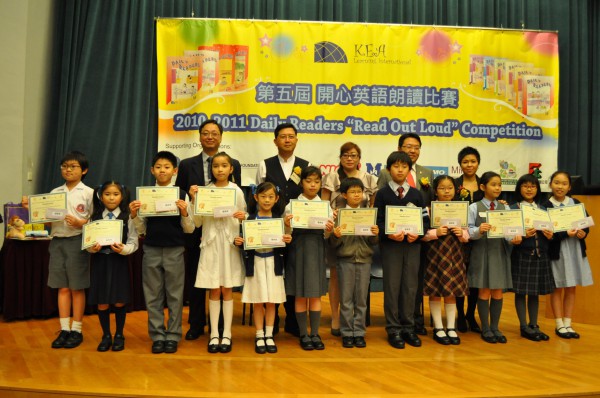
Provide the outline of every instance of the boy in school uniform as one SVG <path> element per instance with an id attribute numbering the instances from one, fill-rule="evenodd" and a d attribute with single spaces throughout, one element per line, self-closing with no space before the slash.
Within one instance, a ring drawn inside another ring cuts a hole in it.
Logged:
<path id="1" fill-rule="evenodd" d="M 49 264 L 48 287 L 58 288 L 58 303 L 61 331 L 59 335 L 52 343 L 52 348 L 74 348 L 80 345 L 83 340 L 82 323 L 85 306 L 85 289 L 90 286 L 89 267 L 89 253 L 81 248 L 81 241 L 82 227 L 91 216 L 92 208 L 93 189 L 85 185 L 82 181 L 88 171 L 88 160 L 82 152 L 73 151 L 64 155 L 60 163 L 61 174 L 66 183 L 50 192 L 57 193 L 65 192 L 67 196 L 67 213 L 64 220 L 52 222 L 51 232 L 52 240 L 49 247 Z M 71 306 L 73 311 L 73 319 L 72 326 L 70 323 Z"/>
<path id="2" fill-rule="evenodd" d="M 145 234 L 142 272 L 143 288 L 148 315 L 148 328 L 150 337 L 153 342 L 151 351 L 156 354 L 161 353 L 175 353 L 182 336 L 182 322 L 183 292 L 185 275 L 184 256 L 185 237 L 184 232 L 188 234 L 194 232 L 194 224 L 191 213 L 191 209 L 185 191 L 179 189 L 179 198 L 176 202 L 180 215 L 174 216 L 146 217 L 137 216 L 142 204 L 138 199 L 130 203 L 131 215 L 139 235 Z M 161 151 L 156 154 L 152 161 L 151 173 L 156 179 L 156 186 L 174 186 L 171 182 L 173 177 L 177 172 L 177 158 L 171 152 Z M 168 308 L 169 318 L 165 328 L 164 306 L 165 302 Z"/>
<path id="3" fill-rule="evenodd" d="M 328 242 L 335 251 L 337 259 L 336 265 L 338 274 L 338 280 L 340 295 L 340 325 L 343 347 L 348 348 L 356 347 L 361 348 L 366 347 L 365 335 L 366 331 L 366 322 L 367 300 L 373 251 L 372 247 L 378 243 L 379 227 L 373 224 L 369 229 L 372 236 L 350 235 L 342 235 L 342 226 L 336 226 Z M 340 191 L 347 203 L 346 208 L 354 209 L 359 208 L 363 199 L 364 185 L 360 178 L 347 177 L 340 183 Z"/>
<path id="4" fill-rule="evenodd" d="M 384 309 L 389 344 L 393 347 L 399 349 L 404 348 L 405 342 L 412 346 L 421 347 L 421 340 L 415 332 L 414 307 L 417 290 L 420 261 L 420 240 L 423 236 L 410 232 L 406 233 L 402 231 L 394 234 L 386 234 L 385 229 L 386 206 L 413 206 L 422 208 L 423 228 L 425 232 L 429 227 L 429 220 L 422 195 L 417 189 L 411 187 L 407 181 L 407 176 L 412 166 L 411 158 L 406 153 L 398 151 L 391 153 L 387 160 L 386 167 L 392 179 L 378 191 L 373 205 L 378 209 L 377 220 L 380 236 L 380 245 L 383 269 Z"/>

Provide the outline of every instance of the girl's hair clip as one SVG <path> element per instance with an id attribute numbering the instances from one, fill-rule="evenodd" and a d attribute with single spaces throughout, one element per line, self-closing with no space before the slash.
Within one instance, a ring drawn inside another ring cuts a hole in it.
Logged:
<path id="1" fill-rule="evenodd" d="M 253 184 L 250 184 L 249 187 L 250 188 L 253 195 L 255 195 L 257 190 L 257 185 Z"/>

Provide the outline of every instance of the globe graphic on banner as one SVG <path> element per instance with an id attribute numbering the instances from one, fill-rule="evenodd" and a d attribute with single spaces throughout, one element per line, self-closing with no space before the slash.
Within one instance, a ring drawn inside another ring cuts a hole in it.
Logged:
<path id="1" fill-rule="evenodd" d="M 315 43 L 314 56 L 314 63 L 348 63 L 347 57 L 344 51 L 337 45 L 331 42 L 322 41 L 322 42 Z"/>

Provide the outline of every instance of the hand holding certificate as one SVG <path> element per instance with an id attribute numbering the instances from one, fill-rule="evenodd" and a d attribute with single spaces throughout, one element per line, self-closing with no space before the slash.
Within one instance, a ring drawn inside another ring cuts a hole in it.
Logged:
<path id="1" fill-rule="evenodd" d="M 372 236 L 371 227 L 376 224 L 377 210 L 376 208 L 341 208 L 338 212 L 338 216 L 337 221 L 342 235 L 349 235 Z"/>
<path id="2" fill-rule="evenodd" d="M 283 219 L 278 218 L 276 219 L 264 219 L 246 220 L 242 221 L 242 225 L 244 241 L 244 249 L 246 250 L 261 249 L 279 247 L 284 247 L 285 243 L 283 239 L 284 229 Z"/>
<path id="3" fill-rule="evenodd" d="M 84 225 L 82 229 L 82 250 L 99 244 L 101 246 L 109 246 L 113 244 L 122 242 L 123 222 L 124 221 L 116 219 L 117 220 L 103 220 L 93 221 Z"/>
<path id="4" fill-rule="evenodd" d="M 417 235 L 423 235 L 423 229 L 422 208 L 409 206 L 386 206 L 385 229 L 385 233 L 389 235 L 393 235 L 399 232 L 411 233 Z"/>
<path id="5" fill-rule="evenodd" d="M 29 219 L 30 223 L 42 223 L 63 220 L 67 213 L 67 196 L 65 192 L 59 193 L 32 195 L 28 199 L 29 205 Z"/>
<path id="6" fill-rule="evenodd" d="M 204 187 L 199 186 L 195 195 L 194 208 L 194 214 L 198 215 L 218 217 L 232 217 L 236 210 L 236 189 L 232 188 Z"/>
<path id="7" fill-rule="evenodd" d="M 522 211 L 520 210 L 495 210 L 495 211 L 486 211 L 487 221 L 491 226 L 490 230 L 488 232 L 488 238 L 500 238 L 520 236 L 524 235 L 524 231 Z"/>
<path id="8" fill-rule="evenodd" d="M 311 201 L 294 199 L 290 201 L 290 211 L 293 216 L 291 221 L 291 225 L 293 228 L 316 229 L 325 229 L 328 221 L 330 218 L 330 205 L 328 201 L 314 200 Z"/>
<path id="9" fill-rule="evenodd" d="M 468 225 L 468 211 L 469 203 L 466 201 L 432 201 L 431 203 L 432 227 L 435 228 L 443 226 L 452 227 L 457 227 L 466 228 Z"/>
<path id="10" fill-rule="evenodd" d="M 161 216 L 168 216 L 179 215 L 179 210 L 176 203 L 179 198 L 179 188 L 174 186 L 154 186 L 150 187 L 136 187 L 137 200 L 141 201 L 141 206 L 138 212 L 140 216 L 146 217 Z"/>

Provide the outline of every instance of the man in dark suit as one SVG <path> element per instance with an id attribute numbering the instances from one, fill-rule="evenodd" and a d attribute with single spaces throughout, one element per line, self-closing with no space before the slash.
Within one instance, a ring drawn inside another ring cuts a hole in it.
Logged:
<path id="1" fill-rule="evenodd" d="M 274 142 L 278 150 L 278 154 L 270 158 L 263 160 L 259 165 L 256 180 L 257 185 L 265 181 L 271 182 L 279 188 L 279 199 L 277 211 L 282 215 L 286 205 L 292 199 L 296 199 L 302 192 L 300 185 L 300 173 L 293 172 L 296 168 L 303 169 L 311 164 L 309 162 L 294 155 L 295 148 L 298 140 L 296 127 L 290 123 L 285 123 L 277 126 L 274 132 L 275 137 Z M 295 297 L 288 295 L 286 303 L 284 305 L 286 311 L 285 326 L 285 331 L 295 336 L 299 337 L 298 325 L 295 312 Z M 278 323 L 279 319 L 276 314 L 275 329 L 274 334 L 278 329 Z"/>
<path id="2" fill-rule="evenodd" d="M 217 121 L 209 119 L 202 123 L 199 128 L 200 141 L 202 146 L 202 151 L 199 155 L 185 159 L 180 162 L 175 185 L 188 192 L 192 185 L 204 186 L 209 184 L 212 176 L 211 168 L 212 157 L 218 153 L 223 134 L 223 128 Z M 191 326 L 185 336 L 186 340 L 194 340 L 203 335 L 206 322 L 205 304 L 206 290 L 194 287 L 200 254 L 201 228 L 196 228 L 193 234 L 186 235 L 186 274 L 185 281 L 189 299 L 189 312 L 188 321 Z M 241 184 L 241 164 L 233 158 L 233 182 L 239 185 Z"/>
<path id="3" fill-rule="evenodd" d="M 430 169 L 417 164 L 421 148 L 421 140 L 418 134 L 414 133 L 405 133 L 400 136 L 398 143 L 398 150 L 408 154 L 413 164 L 410 174 L 407 178 L 407 181 L 411 187 L 418 189 L 424 200 L 425 205 L 429 206 L 433 197 L 432 189 L 433 175 L 433 171 Z M 421 263 L 419 273 L 419 282 L 415 304 L 414 320 L 415 322 L 415 333 L 426 336 L 427 332 L 424 326 L 423 303 L 423 291 L 425 258 L 425 250 L 423 249 L 421 257 Z M 391 179 L 389 172 L 385 169 L 381 171 L 378 180 L 378 189 L 381 189 L 387 185 Z"/>

